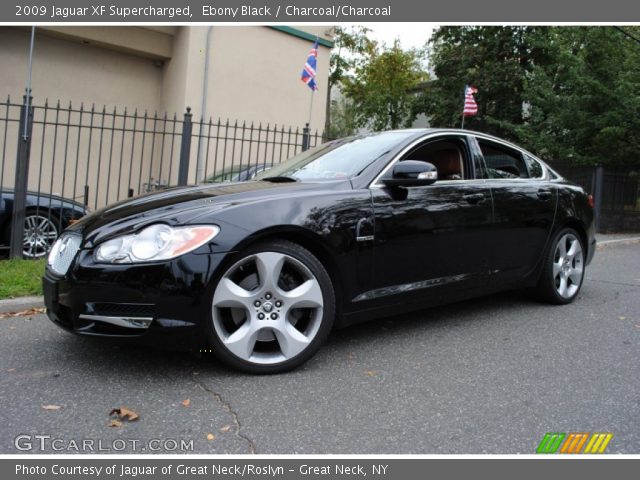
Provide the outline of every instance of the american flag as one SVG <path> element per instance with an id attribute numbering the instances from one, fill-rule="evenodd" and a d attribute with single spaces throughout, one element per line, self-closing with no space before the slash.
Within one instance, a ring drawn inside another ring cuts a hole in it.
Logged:
<path id="1" fill-rule="evenodd" d="M 478 108 L 477 104 L 473 95 L 479 91 L 475 87 L 467 85 L 465 88 L 465 99 L 463 112 L 463 116 L 473 116 L 477 114 Z"/>
<path id="2" fill-rule="evenodd" d="M 317 60 L 318 50 L 318 40 L 316 39 L 315 43 L 310 51 L 305 63 L 301 76 L 301 80 L 312 90 L 317 90 L 316 75 Z"/>

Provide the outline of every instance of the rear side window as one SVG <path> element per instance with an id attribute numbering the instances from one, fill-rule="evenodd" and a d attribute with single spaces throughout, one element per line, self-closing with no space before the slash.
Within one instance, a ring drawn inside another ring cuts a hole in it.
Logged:
<path id="1" fill-rule="evenodd" d="M 486 173 L 488 178 L 508 179 L 517 178 L 529 178 L 529 173 L 523 158 L 522 154 L 518 151 L 505 146 L 488 141 L 479 139 L 478 143 L 481 149 L 487 169 Z"/>
<path id="2" fill-rule="evenodd" d="M 545 175 L 541 164 L 535 159 L 532 156 L 524 154 L 524 158 L 529 172 L 530 178 L 541 178 Z"/>

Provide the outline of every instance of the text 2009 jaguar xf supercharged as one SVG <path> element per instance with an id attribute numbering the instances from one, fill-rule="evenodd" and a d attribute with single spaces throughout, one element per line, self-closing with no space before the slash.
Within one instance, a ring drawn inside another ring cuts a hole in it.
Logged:
<path id="1" fill-rule="evenodd" d="M 592 199 L 579 187 L 569 183 L 533 155 L 513 145 L 490 136 L 463 130 L 429 130 L 394 131 L 334 141 L 303 153 L 245 183 L 176 188 L 122 202 L 92 213 L 67 229 L 52 249 L 43 283 L 49 318 L 65 329 L 81 335 L 127 338 L 184 348 L 210 348 L 223 362 L 245 371 L 263 373 L 284 371 L 302 363 L 316 352 L 333 327 L 507 289 L 532 288 L 541 299 L 560 305 L 575 300 L 595 249 Z"/>

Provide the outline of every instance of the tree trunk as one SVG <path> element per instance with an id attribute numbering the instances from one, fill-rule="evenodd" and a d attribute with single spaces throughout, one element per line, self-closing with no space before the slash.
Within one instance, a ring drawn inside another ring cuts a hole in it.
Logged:
<path id="1" fill-rule="evenodd" d="M 331 93 L 332 85 L 329 83 L 327 83 L 327 92 L 325 110 L 325 120 L 324 131 L 322 134 L 322 136 L 325 141 L 328 140 L 328 137 L 331 126 Z"/>

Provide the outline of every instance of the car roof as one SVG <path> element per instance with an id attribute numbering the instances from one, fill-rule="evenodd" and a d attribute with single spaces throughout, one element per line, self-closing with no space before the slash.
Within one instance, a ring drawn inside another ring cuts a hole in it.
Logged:
<path id="1" fill-rule="evenodd" d="M 412 140 L 428 134 L 435 134 L 439 133 L 444 134 L 455 134 L 472 135 L 483 138 L 496 141 L 521 151 L 524 151 L 538 160 L 544 163 L 548 166 L 545 162 L 524 148 L 505 139 L 486 133 L 467 129 L 449 128 L 420 128 L 402 129 L 388 130 L 377 132 L 372 132 L 368 134 L 356 135 L 350 138 L 355 138 L 388 133 L 395 132 L 404 132 L 413 133 L 413 135 L 408 136 L 406 140 Z"/>

